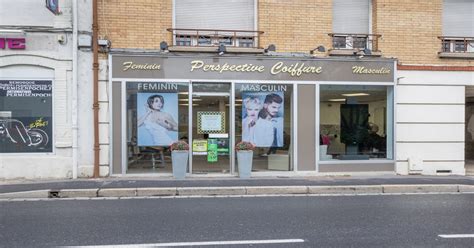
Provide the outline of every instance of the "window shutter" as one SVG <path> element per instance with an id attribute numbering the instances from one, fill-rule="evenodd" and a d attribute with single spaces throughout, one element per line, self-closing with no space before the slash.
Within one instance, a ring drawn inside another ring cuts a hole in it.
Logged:
<path id="1" fill-rule="evenodd" d="M 175 0 L 175 28 L 199 29 L 230 30 L 255 30 L 254 19 L 254 0 L 222 0 L 218 1 L 212 0 Z"/>
<path id="2" fill-rule="evenodd" d="M 474 0 L 444 0 L 443 5 L 443 35 L 446 36 L 470 37 L 474 37 Z"/>
<path id="3" fill-rule="evenodd" d="M 349 1 L 345 0 L 333 0 L 333 32 L 336 33 L 364 34 L 369 34 L 369 14 L 370 0 L 353 0 Z"/>

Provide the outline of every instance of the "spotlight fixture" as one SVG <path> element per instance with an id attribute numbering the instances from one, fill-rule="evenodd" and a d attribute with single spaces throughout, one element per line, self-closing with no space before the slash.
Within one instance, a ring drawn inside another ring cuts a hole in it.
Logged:
<path id="1" fill-rule="evenodd" d="M 323 52 L 327 51 L 326 50 L 324 46 L 321 45 L 317 47 L 311 50 L 310 49 L 310 54 L 314 54 L 314 51 Z"/>
<path id="2" fill-rule="evenodd" d="M 365 55 L 371 55 L 372 54 L 370 49 L 366 48 L 365 47 L 363 51 Z"/>
<path id="3" fill-rule="evenodd" d="M 161 43 L 160 41 L 160 50 L 163 51 L 168 50 L 168 45 L 166 41 L 162 41 Z"/>
<path id="4" fill-rule="evenodd" d="M 276 46 L 273 44 L 271 44 L 265 49 L 264 50 L 265 53 L 270 52 L 275 52 L 276 50 Z"/>
<path id="5" fill-rule="evenodd" d="M 355 56 L 359 56 L 357 57 L 362 58 L 367 55 L 371 55 L 372 53 L 370 49 L 366 48 L 362 49 L 358 49 L 353 52 L 354 57 Z"/>
<path id="6" fill-rule="evenodd" d="M 226 48 L 224 44 L 220 44 L 217 51 L 219 56 L 224 55 L 225 51 L 226 53 Z"/>

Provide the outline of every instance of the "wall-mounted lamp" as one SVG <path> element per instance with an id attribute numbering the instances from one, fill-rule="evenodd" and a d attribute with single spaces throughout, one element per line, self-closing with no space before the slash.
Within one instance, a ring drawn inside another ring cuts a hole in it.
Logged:
<path id="1" fill-rule="evenodd" d="M 265 49 L 264 50 L 265 53 L 271 52 L 275 52 L 276 50 L 276 46 L 273 44 L 271 44 Z"/>
<path id="2" fill-rule="evenodd" d="M 161 51 L 165 51 L 168 50 L 168 45 L 166 41 L 162 41 L 161 43 L 160 41 L 160 49 Z"/>
<path id="3" fill-rule="evenodd" d="M 327 51 L 326 50 L 324 46 L 321 45 L 317 47 L 311 50 L 310 49 L 310 54 L 314 54 L 314 51 L 323 52 Z"/>
<path id="4" fill-rule="evenodd" d="M 217 50 L 219 56 L 224 55 L 224 54 L 226 51 L 226 46 L 224 44 L 220 44 Z"/>
<path id="5" fill-rule="evenodd" d="M 359 49 L 353 52 L 353 55 L 358 56 L 360 58 L 362 58 L 367 55 L 371 55 L 372 53 L 370 49 L 366 48 L 362 49 L 364 50 Z"/>
<path id="6" fill-rule="evenodd" d="M 109 52 L 109 50 L 111 46 L 111 42 L 107 39 L 99 39 L 97 40 L 98 48 L 99 52 L 105 53 Z"/>

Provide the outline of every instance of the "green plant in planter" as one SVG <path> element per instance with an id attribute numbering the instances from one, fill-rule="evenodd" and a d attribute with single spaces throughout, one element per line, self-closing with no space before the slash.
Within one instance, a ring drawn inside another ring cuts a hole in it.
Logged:
<path id="1" fill-rule="evenodd" d="M 188 162 L 188 155 L 189 145 L 184 141 L 177 141 L 173 143 L 172 143 L 170 147 L 171 151 L 173 176 L 177 179 L 184 179 L 186 175 L 187 166 Z"/>
<path id="2" fill-rule="evenodd" d="M 255 145 L 249 142 L 243 141 L 240 142 L 235 145 L 235 148 L 237 152 L 237 162 L 239 170 L 239 174 L 240 178 L 248 179 L 251 175 L 252 168 L 253 150 L 255 149 Z"/>
<path id="3" fill-rule="evenodd" d="M 235 147 L 236 151 L 253 151 L 255 149 L 255 145 L 254 145 L 250 142 L 244 141 L 240 141 L 242 142 L 238 142 Z"/>
<path id="4" fill-rule="evenodd" d="M 177 142 L 172 143 L 170 147 L 171 151 L 187 151 L 189 150 L 189 146 L 187 142 L 180 140 L 179 141 L 175 141 Z"/>

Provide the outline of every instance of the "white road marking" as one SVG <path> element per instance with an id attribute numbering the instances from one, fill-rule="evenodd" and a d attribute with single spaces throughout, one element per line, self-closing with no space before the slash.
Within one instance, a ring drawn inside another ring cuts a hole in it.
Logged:
<path id="1" fill-rule="evenodd" d="M 182 242 L 166 243 L 144 244 L 135 244 L 113 245 L 108 245 L 86 246 L 66 246 L 69 247 L 74 247 L 93 248 L 116 247 L 124 248 L 147 247 L 165 247 L 188 246 L 202 246 L 225 245 L 235 245 L 258 244 L 269 244 L 292 243 L 301 243 L 305 241 L 302 239 L 275 239 L 271 240 L 246 240 L 224 241 L 216 241 L 194 242 Z"/>
<path id="2" fill-rule="evenodd" d="M 439 237 L 444 238 L 474 238 L 474 234 L 442 234 L 438 235 Z"/>

